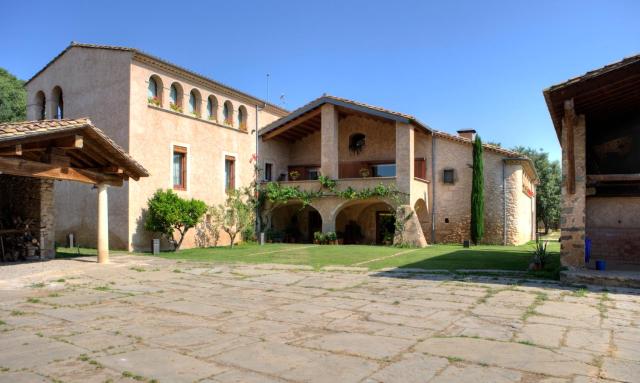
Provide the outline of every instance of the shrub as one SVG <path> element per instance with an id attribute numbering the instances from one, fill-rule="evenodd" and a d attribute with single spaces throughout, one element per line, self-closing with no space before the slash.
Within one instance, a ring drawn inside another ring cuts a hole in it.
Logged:
<path id="1" fill-rule="evenodd" d="M 158 190 L 148 202 L 148 210 L 145 222 L 145 229 L 149 231 L 159 233 L 167 239 L 174 246 L 174 250 L 179 250 L 180 247 L 187 231 L 195 226 L 207 210 L 206 204 L 202 201 L 194 199 L 187 200 L 180 197 L 171 190 Z"/>
<path id="2" fill-rule="evenodd" d="M 536 238 L 536 241 L 533 253 L 532 263 L 539 265 L 540 268 L 544 268 L 548 262 L 550 258 L 550 253 L 547 252 L 547 242 Z"/>
<path id="3" fill-rule="evenodd" d="M 251 191 L 248 187 L 240 190 L 229 190 L 225 203 L 211 209 L 212 214 L 220 224 L 221 229 L 229 235 L 230 239 L 230 247 L 233 247 L 236 238 L 239 233 L 245 233 L 255 224 L 255 202 L 251 197 Z"/>

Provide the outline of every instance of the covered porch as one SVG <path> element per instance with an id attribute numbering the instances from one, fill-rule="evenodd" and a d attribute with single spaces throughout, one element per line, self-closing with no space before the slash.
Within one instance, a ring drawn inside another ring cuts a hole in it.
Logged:
<path id="1" fill-rule="evenodd" d="M 81 212 L 81 214 L 98 214 L 97 248 L 99 263 L 107 263 L 109 258 L 108 219 L 108 186 L 119 187 L 126 181 L 148 176 L 148 172 L 113 141 L 87 119 L 29 121 L 0 124 L 0 261 L 47 259 L 55 257 L 55 214 L 53 200 L 54 181 L 72 181 L 94 185 L 97 196 L 96 210 L 92 212 Z"/>
<path id="2" fill-rule="evenodd" d="M 610 271 L 640 272 L 640 54 L 593 71 L 548 89 L 544 93 L 563 151 L 562 217 L 561 222 L 561 259 L 564 265 L 577 269 L 596 269 L 596 263 Z"/>

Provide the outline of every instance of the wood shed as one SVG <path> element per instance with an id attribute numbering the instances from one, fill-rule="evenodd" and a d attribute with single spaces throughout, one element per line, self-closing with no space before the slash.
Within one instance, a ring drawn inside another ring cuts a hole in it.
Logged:
<path id="1" fill-rule="evenodd" d="M 26 259 L 45 259 L 55 257 L 54 243 L 55 219 L 53 196 L 55 181 L 79 182 L 95 185 L 97 200 L 95 210 L 84 213 L 98 215 L 98 262 L 108 262 L 108 187 L 117 187 L 130 180 L 136 181 L 150 174 L 110 138 L 92 124 L 88 118 L 29 121 L 0 124 L 0 255 L 2 261 Z"/>

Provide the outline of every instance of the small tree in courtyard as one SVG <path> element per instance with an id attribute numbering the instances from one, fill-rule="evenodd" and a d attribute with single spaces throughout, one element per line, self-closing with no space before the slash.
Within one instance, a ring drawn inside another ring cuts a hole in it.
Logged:
<path id="1" fill-rule="evenodd" d="M 212 208 L 211 212 L 220 225 L 221 229 L 229 235 L 230 239 L 230 247 L 233 247 L 238 234 L 245 232 L 255 224 L 255 199 L 251 197 L 251 188 L 244 188 L 239 190 L 229 190 L 225 203 Z"/>
<path id="2" fill-rule="evenodd" d="M 145 223 L 145 229 L 163 235 L 174 247 L 174 251 L 179 250 L 186 233 L 198 223 L 200 219 L 207 211 L 207 206 L 203 201 L 194 199 L 183 199 L 171 190 L 158 190 L 148 202 L 148 210 Z"/>
<path id="3" fill-rule="evenodd" d="M 482 142 L 479 136 L 476 136 L 473 146 L 472 184 L 471 199 L 471 220 L 470 227 L 471 239 L 473 243 L 478 244 L 481 240 L 484 233 L 484 198 L 483 194 L 484 190 L 483 173 L 483 151 Z"/>

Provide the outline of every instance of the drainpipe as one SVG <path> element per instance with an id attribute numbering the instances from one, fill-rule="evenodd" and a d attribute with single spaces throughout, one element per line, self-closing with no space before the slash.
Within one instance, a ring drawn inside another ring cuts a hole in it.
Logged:
<path id="1" fill-rule="evenodd" d="M 259 182 L 259 175 L 258 166 L 260 160 L 259 149 L 259 137 L 258 133 L 259 127 L 259 112 L 265 108 L 266 104 L 261 108 L 257 103 L 255 106 L 255 146 L 256 160 L 254 173 L 256 186 L 256 191 L 258 190 Z M 260 244 L 261 224 L 260 213 L 258 204 L 256 207 L 255 213 L 256 219 L 256 236 Z"/>
<path id="2" fill-rule="evenodd" d="M 506 186 L 506 161 L 507 160 L 503 159 L 502 163 L 502 167 L 503 199 L 503 245 L 506 246 L 507 244 L 507 215 Z"/>
<path id="3" fill-rule="evenodd" d="M 432 154 L 432 218 L 431 239 L 431 243 L 435 245 L 436 225 L 436 186 L 437 182 L 436 167 L 436 139 L 434 134 L 432 134 L 432 148 L 431 146 Z"/>

